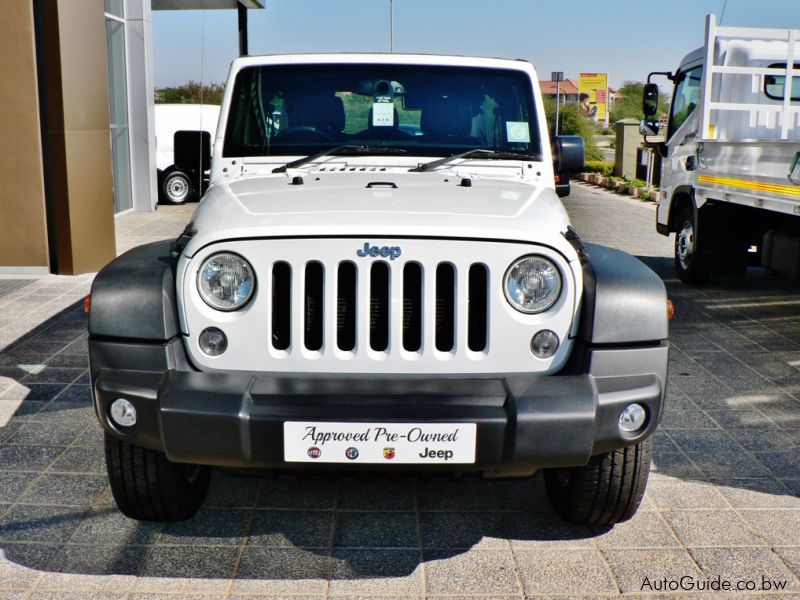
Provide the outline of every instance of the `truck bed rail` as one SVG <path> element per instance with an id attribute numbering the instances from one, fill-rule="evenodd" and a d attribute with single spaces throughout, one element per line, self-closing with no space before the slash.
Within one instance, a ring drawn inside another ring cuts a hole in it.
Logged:
<path id="1" fill-rule="evenodd" d="M 700 138 L 704 140 L 718 139 L 712 120 L 712 111 L 732 111 L 749 112 L 751 124 L 776 115 L 779 123 L 779 139 L 784 140 L 789 139 L 790 131 L 796 127 L 800 128 L 800 103 L 792 104 L 792 80 L 800 75 L 800 30 L 732 27 L 722 27 L 717 25 L 715 15 L 707 15 L 706 21 L 705 68 L 702 76 L 700 102 Z M 760 79 L 768 75 L 785 76 L 783 99 L 780 104 L 768 104 L 731 102 L 720 99 L 714 100 L 712 85 L 718 85 L 721 90 L 724 86 L 723 78 L 735 75 L 751 75 Z M 780 68 L 757 66 L 737 66 L 718 64 L 724 54 L 718 51 L 718 41 L 725 40 L 759 40 L 787 43 L 786 68 Z M 716 84 L 714 75 L 718 75 Z"/>

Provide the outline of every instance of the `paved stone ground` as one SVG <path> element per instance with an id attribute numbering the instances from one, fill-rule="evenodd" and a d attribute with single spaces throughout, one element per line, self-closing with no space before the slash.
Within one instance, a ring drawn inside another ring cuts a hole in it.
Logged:
<path id="1" fill-rule="evenodd" d="M 0 280 L 0 598 L 357 597 L 520 596 L 616 597 L 641 592 L 645 576 L 654 584 L 683 577 L 754 581 L 760 591 L 763 578 L 788 582 L 782 597 L 800 597 L 800 289 L 755 269 L 747 279 L 721 279 L 700 290 L 684 286 L 672 278 L 670 241 L 653 233 L 654 207 L 578 184 L 566 205 L 584 239 L 618 246 L 643 257 L 665 280 L 678 312 L 671 331 L 672 350 L 668 408 L 656 444 L 654 469 L 643 508 L 633 520 L 612 530 L 569 526 L 559 521 L 546 502 L 541 477 L 512 481 L 418 479 L 286 478 L 258 480 L 215 475 L 205 509 L 191 521 L 167 526 L 132 522 L 115 511 L 104 473 L 100 431 L 91 408 L 86 365 L 86 320 L 81 303 L 92 277 Z M 161 209 L 157 215 L 127 215 L 119 219 L 118 248 L 179 233 L 192 208 Z"/>

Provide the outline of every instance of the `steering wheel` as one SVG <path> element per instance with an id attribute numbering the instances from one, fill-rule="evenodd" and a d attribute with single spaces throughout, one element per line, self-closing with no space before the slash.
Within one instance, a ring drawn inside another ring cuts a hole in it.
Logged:
<path id="1" fill-rule="evenodd" d="M 275 136 L 274 140 L 285 143 L 290 142 L 317 142 L 321 141 L 328 142 L 334 142 L 333 138 L 328 134 L 312 126 L 295 126 L 280 130 Z"/>

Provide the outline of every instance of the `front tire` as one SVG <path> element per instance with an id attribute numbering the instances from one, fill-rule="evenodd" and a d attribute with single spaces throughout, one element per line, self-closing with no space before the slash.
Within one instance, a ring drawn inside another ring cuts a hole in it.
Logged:
<path id="1" fill-rule="evenodd" d="M 209 487 L 210 471 L 209 467 L 172 463 L 162 453 L 132 445 L 106 434 L 105 441 L 105 453 L 107 469 L 112 492 L 119 509 L 130 518 L 148 521 L 176 521 L 188 519 L 196 513 L 205 499 Z"/>
<path id="2" fill-rule="evenodd" d="M 547 493 L 556 512 L 565 520 L 571 523 L 587 525 L 612 525 L 630 519 L 637 511 L 645 492 L 650 468 L 650 439 L 638 444 L 591 458 L 588 464 L 582 467 L 551 469 L 543 471 Z"/>
<path id="3" fill-rule="evenodd" d="M 165 173 L 162 178 L 160 189 L 160 196 L 163 203 L 167 204 L 176 205 L 182 204 L 193 198 L 195 192 L 191 177 L 185 172 L 178 170 L 173 170 Z"/>
<path id="4" fill-rule="evenodd" d="M 704 282 L 708 279 L 709 275 L 699 248 L 695 212 L 689 208 L 684 208 L 678 216 L 678 227 L 675 238 L 674 259 L 676 274 L 681 281 L 688 284 L 699 284 Z"/>

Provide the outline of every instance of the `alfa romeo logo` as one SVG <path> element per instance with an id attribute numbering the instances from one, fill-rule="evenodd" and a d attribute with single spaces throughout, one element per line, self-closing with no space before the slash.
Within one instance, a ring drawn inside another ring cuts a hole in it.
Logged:
<path id="1" fill-rule="evenodd" d="M 345 452 L 345 456 L 350 460 L 354 460 L 359 456 L 359 452 L 357 448 L 353 447 L 349 447 Z"/>

